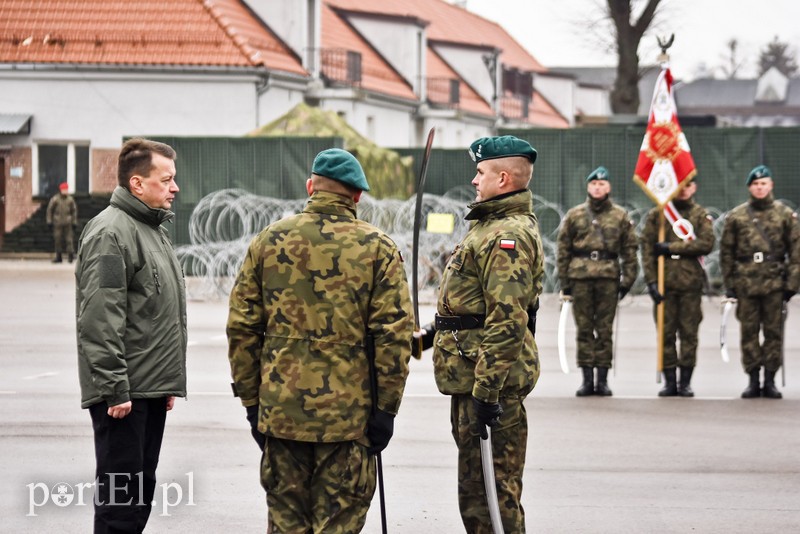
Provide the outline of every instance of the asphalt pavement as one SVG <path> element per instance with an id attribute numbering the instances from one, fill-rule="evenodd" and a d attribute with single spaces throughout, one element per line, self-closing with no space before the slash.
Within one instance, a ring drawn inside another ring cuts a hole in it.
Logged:
<path id="1" fill-rule="evenodd" d="M 739 363 L 738 323 L 732 322 L 729 333 L 731 363 L 723 363 L 719 351 L 720 299 L 705 299 L 693 399 L 657 398 L 655 332 L 650 301 L 645 295 L 625 298 L 620 309 L 615 370 L 610 373 L 611 398 L 575 398 L 580 378 L 574 367 L 574 325 L 568 330 L 571 374 L 562 374 L 555 349 L 559 305 L 554 294 L 543 297 L 537 333 L 543 375 L 526 403 L 530 428 L 523 497 L 529 533 L 711 533 L 800 532 L 800 298 L 790 303 L 785 350 L 787 366 L 783 400 L 738 398 L 748 380 Z M 40 260 L 0 260 L 0 467 L 0 533 L 91 533 L 94 458 L 90 417 L 80 406 L 74 322 L 74 266 Z M 189 301 L 188 397 L 169 414 L 162 451 L 156 500 L 147 533 L 264 533 L 266 509 L 258 475 L 259 451 L 250 437 L 243 408 L 230 394 L 225 329 L 226 301 Z M 389 532 L 418 534 L 462 532 L 456 497 L 456 450 L 449 429 L 449 399 L 437 393 L 428 350 L 420 361 L 414 359 L 392 442 L 383 455 Z M 380 514 L 376 495 L 364 532 L 380 532 Z M 421 307 L 423 322 L 434 314 L 431 301 Z"/>

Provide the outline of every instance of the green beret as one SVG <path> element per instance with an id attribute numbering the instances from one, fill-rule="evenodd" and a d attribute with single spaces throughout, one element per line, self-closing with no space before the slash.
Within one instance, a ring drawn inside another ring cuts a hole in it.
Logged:
<path id="1" fill-rule="evenodd" d="M 348 185 L 364 191 L 369 191 L 370 189 L 361 165 L 353 155 L 343 149 L 335 148 L 331 148 L 320 152 L 315 158 L 312 165 L 312 173 L 317 175 L 326 177 Z"/>
<path id="2" fill-rule="evenodd" d="M 610 181 L 610 176 L 609 172 L 604 166 L 599 166 L 586 177 L 586 183 L 590 182 L 594 180 L 603 180 Z"/>
<path id="3" fill-rule="evenodd" d="M 490 137 L 485 137 L 478 139 L 471 144 L 469 150 L 470 157 L 477 163 L 486 160 L 516 156 L 526 157 L 534 164 L 537 157 L 537 152 L 529 143 L 514 136 L 506 135 L 508 136 Z"/>
<path id="4" fill-rule="evenodd" d="M 751 170 L 746 181 L 746 186 L 750 186 L 753 181 L 758 179 L 765 178 L 771 178 L 771 171 L 766 165 L 760 165 Z"/>

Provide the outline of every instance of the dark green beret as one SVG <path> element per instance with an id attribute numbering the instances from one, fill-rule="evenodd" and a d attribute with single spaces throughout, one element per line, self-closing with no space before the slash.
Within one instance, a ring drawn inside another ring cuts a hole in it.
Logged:
<path id="1" fill-rule="evenodd" d="M 471 144 L 469 150 L 470 157 L 477 163 L 486 160 L 516 156 L 526 157 L 534 164 L 537 157 L 537 152 L 529 143 L 514 136 L 506 135 L 508 136 L 490 137 L 485 137 L 478 139 Z"/>
<path id="2" fill-rule="evenodd" d="M 364 191 L 369 191 L 370 189 L 361 165 L 353 155 L 342 149 L 336 148 L 332 148 L 320 152 L 315 158 L 312 165 L 312 173 L 317 175 L 326 177 L 348 185 Z"/>
<path id="3" fill-rule="evenodd" d="M 599 166 L 586 177 L 586 183 L 590 182 L 594 180 L 603 180 L 610 181 L 610 176 L 609 172 L 604 166 Z"/>
<path id="4" fill-rule="evenodd" d="M 760 165 L 751 170 L 746 181 L 746 186 L 750 186 L 753 181 L 758 179 L 765 178 L 771 178 L 771 171 L 766 165 Z"/>

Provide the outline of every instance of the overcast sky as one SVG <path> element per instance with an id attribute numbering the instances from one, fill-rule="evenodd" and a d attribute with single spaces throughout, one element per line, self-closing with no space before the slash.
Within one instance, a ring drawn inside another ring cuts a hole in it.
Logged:
<path id="1" fill-rule="evenodd" d="M 676 41 L 669 51 L 671 68 L 675 76 L 687 80 L 697 76 L 703 63 L 709 70 L 723 65 L 728 43 L 733 37 L 739 41 L 737 56 L 747 61 L 741 77 L 755 77 L 759 51 L 777 35 L 780 41 L 788 43 L 797 57 L 800 46 L 800 0 L 661 0 L 663 12 L 659 15 L 660 25 L 656 34 L 645 36 L 639 50 L 640 61 L 644 64 L 656 63 L 659 51 L 655 35 L 668 36 L 674 32 Z M 538 60 L 546 67 L 567 66 L 612 66 L 617 63 L 614 54 L 605 54 L 594 44 L 585 37 L 586 31 L 578 27 L 582 22 L 598 18 L 591 15 L 598 12 L 598 5 L 605 5 L 605 0 L 465 0 L 469 10 L 500 24 Z M 642 5 L 642 0 L 634 0 L 634 5 Z"/>

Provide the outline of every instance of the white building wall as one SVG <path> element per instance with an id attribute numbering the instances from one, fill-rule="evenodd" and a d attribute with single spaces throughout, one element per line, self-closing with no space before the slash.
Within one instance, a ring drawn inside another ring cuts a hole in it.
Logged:
<path id="1" fill-rule="evenodd" d="M 594 87 L 578 86 L 576 97 L 576 110 L 584 115 L 591 116 L 608 116 L 612 115 L 608 90 Z"/>
<path id="2" fill-rule="evenodd" d="M 320 107 L 325 110 L 332 110 L 337 113 L 360 134 L 381 146 L 388 147 L 410 147 L 414 137 L 412 125 L 412 107 L 405 109 L 376 102 L 348 99 L 325 98 L 321 102 Z"/>
<path id="3" fill-rule="evenodd" d="M 550 76 L 538 73 L 535 76 L 534 85 L 537 91 L 546 98 L 548 102 L 552 104 L 560 114 L 568 120 L 570 126 L 574 125 L 575 108 L 576 102 L 576 83 L 574 79 L 561 76 Z"/>
<path id="4" fill-rule="evenodd" d="M 48 141 L 86 141 L 92 148 L 119 148 L 123 136 L 150 135 L 200 136 L 204 135 L 237 136 L 256 128 L 256 76 L 223 77 L 211 75 L 135 75 L 82 73 L 0 72 L 0 113 L 28 113 L 34 116 L 30 135 L 25 138 L 25 143 Z"/>
<path id="5" fill-rule="evenodd" d="M 434 48 L 455 71 L 474 88 L 477 93 L 488 102 L 492 103 L 494 94 L 494 87 L 490 73 L 483 60 L 483 55 L 488 54 L 488 50 L 480 51 L 482 50 L 436 44 Z M 500 67 L 498 64 L 498 72 Z"/>
<path id="6" fill-rule="evenodd" d="M 304 101 L 304 95 L 302 90 L 295 90 L 279 87 L 271 87 L 259 97 L 258 122 L 258 127 L 263 126 L 282 116 L 292 109 L 298 104 Z"/>
<path id="7" fill-rule="evenodd" d="M 386 60 L 411 84 L 415 94 L 420 95 L 420 76 L 424 71 L 424 55 L 423 51 L 425 46 L 423 29 L 416 25 L 408 22 L 399 22 L 354 16 L 347 17 L 355 27 Z"/>

